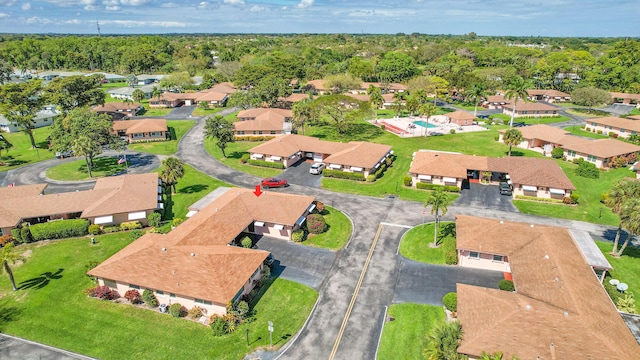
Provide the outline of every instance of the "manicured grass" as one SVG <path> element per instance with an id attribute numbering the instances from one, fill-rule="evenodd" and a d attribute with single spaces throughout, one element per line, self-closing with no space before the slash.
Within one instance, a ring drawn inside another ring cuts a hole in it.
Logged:
<path id="1" fill-rule="evenodd" d="M 128 86 L 127 82 L 116 82 L 114 83 L 105 83 L 101 85 L 101 88 L 106 91 L 105 92 L 111 89 L 115 88 L 119 88 L 126 87 Z"/>
<path id="2" fill-rule="evenodd" d="M 0 277 L 0 314 L 0 331 L 101 359 L 138 359 L 142 358 L 159 359 L 167 358 L 178 359 L 241 359 L 247 353 L 270 344 L 266 321 L 274 321 L 274 347 L 281 347 L 291 335 L 298 331 L 308 315 L 317 297 L 317 293 L 311 288 L 286 280 L 276 279 L 266 291 L 255 307 L 256 321 L 240 326 L 233 334 L 214 338 L 209 327 L 184 319 L 177 319 L 155 311 L 142 309 L 126 304 L 117 304 L 86 297 L 81 290 L 93 286 L 89 278 L 85 276 L 86 266 L 91 261 L 101 262 L 128 244 L 127 234 L 115 233 L 96 237 L 97 245 L 91 245 L 88 239 L 84 238 L 38 243 L 20 246 L 16 249 L 30 254 L 25 264 L 12 267 L 18 284 L 35 280 L 38 285 L 13 292 L 6 276 Z M 246 347 L 245 328 L 249 328 L 250 347 Z"/>
<path id="3" fill-rule="evenodd" d="M 580 116 L 587 117 L 604 117 L 611 116 L 611 114 L 605 111 L 594 109 L 590 109 L 586 107 L 582 107 L 580 108 L 576 108 L 568 110 L 567 111 L 568 113 Z"/>
<path id="4" fill-rule="evenodd" d="M 341 212 L 326 205 L 324 217 L 329 228 L 326 232 L 318 235 L 310 234 L 302 244 L 311 246 L 324 248 L 332 250 L 338 250 L 344 247 L 348 242 L 352 232 L 352 224 L 348 217 Z"/>
<path id="5" fill-rule="evenodd" d="M 128 150 L 138 151 L 160 155 L 168 155 L 175 154 L 178 149 L 178 144 L 180 140 L 184 135 L 195 123 L 195 121 L 188 120 L 174 120 L 172 121 L 167 121 L 167 125 L 171 134 L 171 140 L 166 141 L 139 143 L 133 143 L 128 146 Z"/>
<path id="6" fill-rule="evenodd" d="M 425 305 L 412 303 L 392 304 L 388 310 L 388 316 L 394 317 L 395 321 L 386 322 L 384 326 L 381 339 L 378 350 L 378 360 L 409 359 L 426 359 L 423 354 L 423 350 L 426 346 L 426 338 L 430 331 L 437 325 L 446 322 L 446 317 L 443 308 L 439 306 Z"/>
<path id="7" fill-rule="evenodd" d="M 86 160 L 81 156 L 80 159 L 75 161 L 54 166 L 47 169 L 46 174 L 50 179 L 68 181 L 72 181 L 89 180 L 90 178 L 87 169 Z M 126 163 L 118 164 L 119 157 L 98 157 L 93 160 L 94 164 L 92 171 L 92 178 L 97 178 L 116 175 L 125 172 L 127 167 Z"/>
<path id="8" fill-rule="evenodd" d="M 584 130 L 582 126 L 568 126 L 570 127 L 566 127 L 563 129 L 574 135 L 591 138 L 599 139 L 608 138 L 608 136 L 587 131 Z"/>
<path id="9" fill-rule="evenodd" d="M 157 116 L 164 116 L 170 113 L 172 109 L 173 108 L 150 108 L 149 103 L 149 99 L 142 100 L 142 104 L 144 108 L 139 114 L 138 112 L 138 116 L 150 116 L 148 117 Z"/>
<path id="10" fill-rule="evenodd" d="M 596 243 L 614 269 L 608 273 L 613 278 L 619 280 L 629 285 L 629 289 L 633 294 L 635 299 L 640 299 L 640 279 L 638 275 L 640 272 L 640 249 L 632 247 L 627 247 L 620 258 L 614 257 L 609 254 L 613 248 L 613 242 L 596 241 Z M 618 245 L 621 246 L 622 242 Z M 604 280 L 608 281 L 609 279 Z"/>
<path id="11" fill-rule="evenodd" d="M 433 236 L 435 228 L 434 222 L 422 225 L 419 225 L 411 229 L 404 235 L 400 244 L 400 254 L 409 259 L 421 262 L 433 264 L 444 265 L 445 261 L 443 246 L 437 248 L 433 248 L 430 246 L 433 242 Z M 426 221 L 432 221 L 433 217 L 431 216 L 426 217 Z M 440 229 L 441 227 L 449 222 L 440 222 Z"/>
<path id="12" fill-rule="evenodd" d="M 574 206 L 569 206 L 561 204 L 540 203 L 536 202 L 517 200 L 512 201 L 520 212 L 538 215 L 598 223 L 617 226 L 619 221 L 617 215 L 613 214 L 610 209 L 600 202 L 601 194 L 608 192 L 611 187 L 626 177 L 634 177 L 634 173 L 626 168 L 614 169 L 607 171 L 600 171 L 600 179 L 590 179 L 578 176 L 575 173 L 576 165 L 572 163 L 558 160 L 560 166 L 578 190 L 575 191 L 579 194 L 578 205 Z M 602 216 L 600 216 L 600 210 L 602 207 Z"/>
<path id="13" fill-rule="evenodd" d="M 51 133 L 51 128 L 48 126 L 33 130 L 34 138 L 38 149 L 32 149 L 30 139 L 28 135 L 22 132 L 8 133 L 1 133 L 13 146 L 9 151 L 3 150 L 0 159 L 0 171 L 5 171 L 40 161 L 54 158 L 55 152 L 48 150 L 48 143 L 47 138 Z"/>
<path id="14" fill-rule="evenodd" d="M 184 165 L 184 177 L 178 181 L 175 194 L 168 198 L 166 194 L 164 195 L 165 199 L 164 203 L 165 207 L 164 219 L 169 220 L 176 218 L 180 218 L 185 219 L 189 206 L 199 200 L 207 194 L 220 186 L 232 187 L 233 185 L 228 184 L 213 178 L 195 169 L 188 165 Z M 158 168 L 157 172 L 161 172 Z"/>
<path id="15" fill-rule="evenodd" d="M 199 107 L 197 107 L 192 113 L 193 116 L 209 116 L 213 115 L 222 110 L 224 110 L 224 108 L 217 108 L 203 109 Z"/>
<path id="16" fill-rule="evenodd" d="M 514 123 L 518 123 L 518 122 L 532 125 L 539 124 L 545 124 L 561 122 L 571 121 L 570 117 L 562 116 L 547 116 L 549 117 L 529 118 L 517 118 L 519 117 L 514 118 Z M 511 118 L 511 115 L 501 114 L 493 114 L 494 118 L 500 118 L 498 119 L 506 120 L 508 125 Z"/>
<path id="17" fill-rule="evenodd" d="M 277 169 L 250 165 L 241 163 L 240 160 L 243 154 L 248 154 L 248 150 L 263 143 L 264 142 L 257 142 L 241 141 L 227 144 L 227 148 L 225 150 L 227 157 L 224 158 L 220 149 L 214 144 L 216 143 L 215 139 L 206 138 L 204 142 L 205 150 L 213 157 L 230 167 L 243 172 L 264 178 L 277 176 L 282 173 L 282 169 Z"/>
<path id="18" fill-rule="evenodd" d="M 640 115 L 640 110 L 639 108 L 635 108 L 633 109 L 632 109 L 630 113 L 627 115 Z"/>

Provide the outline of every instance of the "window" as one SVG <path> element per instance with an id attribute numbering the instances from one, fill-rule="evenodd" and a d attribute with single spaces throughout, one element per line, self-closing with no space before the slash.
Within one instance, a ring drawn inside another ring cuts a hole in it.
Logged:
<path id="1" fill-rule="evenodd" d="M 138 289 L 139 291 L 140 287 L 139 286 L 131 284 L 129 284 L 129 288 L 134 289 Z"/>
<path id="2" fill-rule="evenodd" d="M 263 131 L 258 131 L 258 134 L 261 135 L 263 134 Z"/>
<path id="3" fill-rule="evenodd" d="M 195 299 L 195 303 L 197 304 L 212 305 L 212 302 L 210 301 L 203 300 L 199 299 Z"/>
<path id="4" fill-rule="evenodd" d="M 521 111 L 521 115 L 522 113 L 523 115 L 529 113 L 526 111 Z"/>
<path id="5" fill-rule="evenodd" d="M 174 298 L 177 296 L 173 293 L 168 294 L 170 295 L 170 298 Z"/>
<path id="6" fill-rule="evenodd" d="M 503 261 L 503 256 L 499 255 L 493 255 L 493 262 L 503 262 L 504 260 Z"/>
<path id="7" fill-rule="evenodd" d="M 155 291 L 157 295 L 164 295 L 164 292 L 160 290 L 157 290 Z"/>
<path id="8" fill-rule="evenodd" d="M 238 135 L 243 135 L 246 133 L 243 131 L 238 131 L 238 133 L 237 131 Z"/>
<path id="9" fill-rule="evenodd" d="M 568 153 L 569 156 L 576 156 L 576 152 L 572 150 L 569 150 Z"/>
<path id="10" fill-rule="evenodd" d="M 144 137 L 144 134 L 142 133 L 135 133 L 134 135 L 133 133 L 133 138 L 140 138 Z"/>
<path id="11" fill-rule="evenodd" d="M 622 133 L 625 133 L 625 129 L 620 129 L 621 134 Z"/>
<path id="12" fill-rule="evenodd" d="M 479 252 L 475 252 L 471 251 L 473 252 L 469 252 L 469 258 L 472 259 L 479 259 Z"/>
<path id="13" fill-rule="evenodd" d="M 592 162 L 594 162 L 595 163 L 597 159 L 596 157 L 592 155 L 588 155 L 587 160 L 587 161 Z"/>
<path id="14" fill-rule="evenodd" d="M 271 130 L 270 133 L 270 134 L 275 135 L 276 133 L 276 131 L 275 130 Z"/>

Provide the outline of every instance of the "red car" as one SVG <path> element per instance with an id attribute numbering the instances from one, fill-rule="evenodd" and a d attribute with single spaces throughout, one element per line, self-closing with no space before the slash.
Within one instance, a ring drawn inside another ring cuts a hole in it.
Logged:
<path id="1" fill-rule="evenodd" d="M 285 187 L 289 185 L 285 179 L 270 178 L 266 178 L 262 180 L 261 184 L 262 188 Z"/>

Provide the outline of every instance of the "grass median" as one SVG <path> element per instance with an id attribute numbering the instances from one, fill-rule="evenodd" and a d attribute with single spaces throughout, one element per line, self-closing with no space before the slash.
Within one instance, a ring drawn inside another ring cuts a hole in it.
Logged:
<path id="1" fill-rule="evenodd" d="M 338 210 L 326 205 L 325 210 L 326 214 L 323 214 L 329 229 L 321 234 L 310 234 L 302 244 L 317 247 L 333 250 L 338 250 L 344 247 L 349 240 L 352 232 L 352 223 L 348 217 Z"/>
<path id="2" fill-rule="evenodd" d="M 36 148 L 31 147 L 30 137 L 26 134 L 22 132 L 6 133 L 1 134 L 13 145 L 8 151 L 3 149 L 0 158 L 0 171 L 5 171 L 44 160 L 54 158 L 55 153 L 48 149 L 49 143 L 47 139 L 51 133 L 51 127 L 48 126 L 32 130 L 36 144 Z"/>

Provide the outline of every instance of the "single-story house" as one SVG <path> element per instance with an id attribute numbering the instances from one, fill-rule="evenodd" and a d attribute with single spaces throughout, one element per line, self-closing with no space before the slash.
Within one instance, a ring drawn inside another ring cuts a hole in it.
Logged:
<path id="1" fill-rule="evenodd" d="M 137 80 L 138 80 L 137 85 L 141 86 L 146 85 L 157 83 L 165 77 L 167 75 L 154 75 L 143 74 L 136 76 Z"/>
<path id="2" fill-rule="evenodd" d="M 279 106 L 284 108 L 291 109 L 295 103 L 302 101 L 305 99 L 314 99 L 313 95 L 311 95 L 304 93 L 292 93 L 292 94 L 286 97 L 281 97 L 277 100 L 280 104 Z"/>
<path id="3" fill-rule="evenodd" d="M 110 102 L 108 102 L 103 105 L 93 107 L 91 110 L 97 113 L 101 113 L 106 114 L 111 116 L 113 120 L 121 120 L 126 117 L 130 116 L 134 116 L 143 109 L 142 104 L 138 103 L 111 102 Z"/>
<path id="4" fill-rule="evenodd" d="M 364 142 L 357 142 L 343 143 L 324 141 L 313 137 L 289 134 L 277 137 L 249 150 L 251 159 L 283 163 L 285 168 L 290 166 L 304 159 L 325 163 L 328 169 L 339 170 L 346 172 L 361 172 L 365 178 L 374 171 L 393 153 L 391 146 Z"/>
<path id="5" fill-rule="evenodd" d="M 229 83 L 219 83 L 208 89 L 197 92 L 180 93 L 170 92 L 165 92 L 158 97 L 150 98 L 149 103 L 150 107 L 160 107 L 164 108 L 169 107 L 171 108 L 183 105 L 189 106 L 193 105 L 197 105 L 201 102 L 206 102 L 211 107 L 220 107 L 224 106 L 230 94 L 231 94 L 237 90 Z"/>
<path id="6" fill-rule="evenodd" d="M 0 227 L 2 234 L 6 234 L 23 222 L 34 224 L 59 219 L 85 218 L 98 225 L 116 225 L 123 222 L 137 220 L 146 226 L 147 216 L 159 208 L 163 207 L 161 200 L 161 182 L 156 173 L 125 175 L 98 179 L 92 190 L 52 194 L 43 194 L 47 184 L 28 185 L 0 188 L 0 221 Z"/>
<path id="7" fill-rule="evenodd" d="M 317 94 L 322 95 L 330 90 L 325 87 L 325 80 L 320 79 L 318 80 L 311 80 L 307 82 L 304 88 L 312 92 Z"/>
<path id="8" fill-rule="evenodd" d="M 530 102 L 518 101 L 515 107 L 516 108 L 515 113 L 515 118 L 524 117 L 541 117 L 559 116 L 558 111 L 560 110 L 554 106 L 543 103 Z M 513 113 L 514 103 L 508 103 L 503 106 L 503 113 L 507 115 L 511 115 Z"/>
<path id="9" fill-rule="evenodd" d="M 595 132 L 601 131 L 605 135 L 612 133 L 616 134 L 616 136 L 627 138 L 631 135 L 636 135 L 640 133 L 640 121 L 633 119 L 627 119 L 616 117 L 605 117 L 601 118 L 586 119 L 586 123 L 585 130 Z"/>
<path id="10" fill-rule="evenodd" d="M 390 109 L 398 101 L 403 105 L 407 104 L 405 100 L 401 100 L 394 98 L 394 93 L 386 93 L 382 95 L 383 102 L 381 108 L 382 109 Z M 345 93 L 344 95 L 348 96 L 356 100 L 364 102 L 369 103 L 370 99 L 369 95 L 360 93 L 356 94 L 352 93 Z"/>
<path id="11" fill-rule="evenodd" d="M 132 120 L 114 121 L 112 124 L 113 131 L 117 136 L 126 137 L 128 143 L 150 141 L 160 141 L 167 140 L 170 136 L 166 121 L 165 119 L 142 119 L 138 120 Z"/>
<path id="12" fill-rule="evenodd" d="M 408 87 L 405 85 L 398 83 L 391 83 L 369 82 L 362 82 L 359 89 L 352 89 L 351 91 L 354 93 L 366 94 L 369 87 L 373 85 L 375 87 L 381 89 L 383 94 L 388 93 L 394 93 L 398 92 L 401 93 L 407 91 Z"/>
<path id="13" fill-rule="evenodd" d="M 476 118 L 473 114 L 463 110 L 458 110 L 453 112 L 445 114 L 443 115 L 448 119 L 449 123 L 455 124 L 459 126 L 464 126 L 471 125 Z"/>
<path id="14" fill-rule="evenodd" d="M 457 317 L 464 332 L 464 336 L 457 351 L 472 358 L 480 358 L 482 354 L 500 352 L 507 358 L 517 357 L 523 359 L 565 359 L 584 358 L 631 359 L 640 358 L 640 348 L 636 340 L 600 283 L 605 271 L 612 268 L 587 233 L 563 228 L 472 217 L 458 215 L 456 221 L 456 237 L 460 266 L 505 271 L 513 281 L 516 290 L 512 292 L 457 283 Z"/>
<path id="15" fill-rule="evenodd" d="M 61 113 L 53 108 L 52 106 L 51 108 L 38 111 L 36 114 L 33 125 L 36 128 L 38 128 L 52 125 L 54 121 Z M 12 132 L 17 132 L 21 131 L 21 128 L 17 126 L 2 115 L 0 115 L 0 130 L 11 133 Z"/>
<path id="16" fill-rule="evenodd" d="M 274 108 L 256 108 L 240 111 L 237 116 L 237 121 L 233 123 L 236 136 L 252 136 L 275 135 L 290 134 L 292 127 L 292 119 L 293 115 L 291 110 Z"/>
<path id="17" fill-rule="evenodd" d="M 145 98 L 151 98 L 154 90 L 157 86 L 156 84 L 151 84 L 142 86 L 134 87 L 126 87 L 110 89 L 107 92 L 112 98 L 121 100 L 128 99 L 133 101 L 133 91 L 139 90 L 143 92 Z"/>
<path id="18" fill-rule="evenodd" d="M 594 164 L 599 168 L 608 168 L 613 159 L 617 157 L 628 157 L 632 154 L 637 155 L 640 151 L 640 146 L 614 139 L 599 139 L 571 144 L 566 144 L 562 146 L 566 160 L 570 161 L 577 158 L 581 158 Z"/>
<path id="19" fill-rule="evenodd" d="M 536 151 L 544 154 L 550 156 L 553 149 L 557 147 L 561 147 L 565 144 L 579 143 L 589 141 L 585 138 L 574 136 L 566 130 L 548 125 L 544 124 L 536 124 L 538 125 L 524 126 L 517 129 L 522 133 L 523 141 L 516 147 Z M 500 131 L 498 142 L 504 142 L 504 134 L 507 130 L 504 129 Z"/>
<path id="20" fill-rule="evenodd" d="M 440 185 L 456 186 L 461 189 L 465 182 L 480 182 L 483 176 L 483 172 L 491 172 L 490 182 L 497 183 L 505 175 L 509 175 L 514 196 L 520 195 L 544 198 L 562 199 L 569 196 L 575 187 L 554 160 L 523 157 L 512 157 L 496 158 L 455 153 L 423 150 L 414 153 L 409 172 L 412 179 L 412 186 L 416 188 L 418 183 L 426 183 Z"/>
<path id="21" fill-rule="evenodd" d="M 631 105 L 634 105 L 638 108 L 640 108 L 640 94 L 633 94 L 618 92 L 610 92 L 613 102 L 616 103 Z"/>
<path id="22" fill-rule="evenodd" d="M 149 106 L 152 108 L 172 108 L 180 106 L 184 104 L 184 94 L 180 93 L 168 92 L 163 92 L 160 96 L 149 98 Z"/>
<path id="23" fill-rule="evenodd" d="M 104 77 L 104 82 L 107 83 L 111 83 L 124 82 L 126 81 L 126 77 L 121 75 L 110 73 L 100 72 L 97 72 L 93 73 L 85 74 L 85 76 L 99 75 L 103 75 Z"/>
<path id="24" fill-rule="evenodd" d="M 490 96 L 486 96 L 488 97 L 483 101 L 482 106 L 489 109 L 503 109 L 505 105 L 510 103 L 511 101 L 504 98 L 504 95 L 494 95 Z"/>
<path id="25" fill-rule="evenodd" d="M 268 252 L 262 250 L 248 249 L 231 245 L 246 233 L 273 236 L 289 240 L 292 231 L 303 224 L 308 213 L 314 209 L 314 197 L 267 192 L 258 197 L 248 189 L 232 188 L 223 193 L 166 235 L 148 233 L 88 272 L 88 274 L 97 277 L 100 285 L 105 285 L 117 291 L 122 295 L 129 289 L 148 289 L 153 291 L 160 303 L 168 304 L 179 303 L 187 308 L 198 306 L 204 310 L 207 316 L 226 314 L 226 305 L 230 302 L 235 303 L 245 294 L 249 293 L 260 278 Z"/>
<path id="26" fill-rule="evenodd" d="M 531 89 L 527 91 L 530 101 L 542 101 L 551 103 L 556 102 L 564 102 L 571 101 L 571 95 L 567 93 L 561 91 L 555 90 Z"/>

